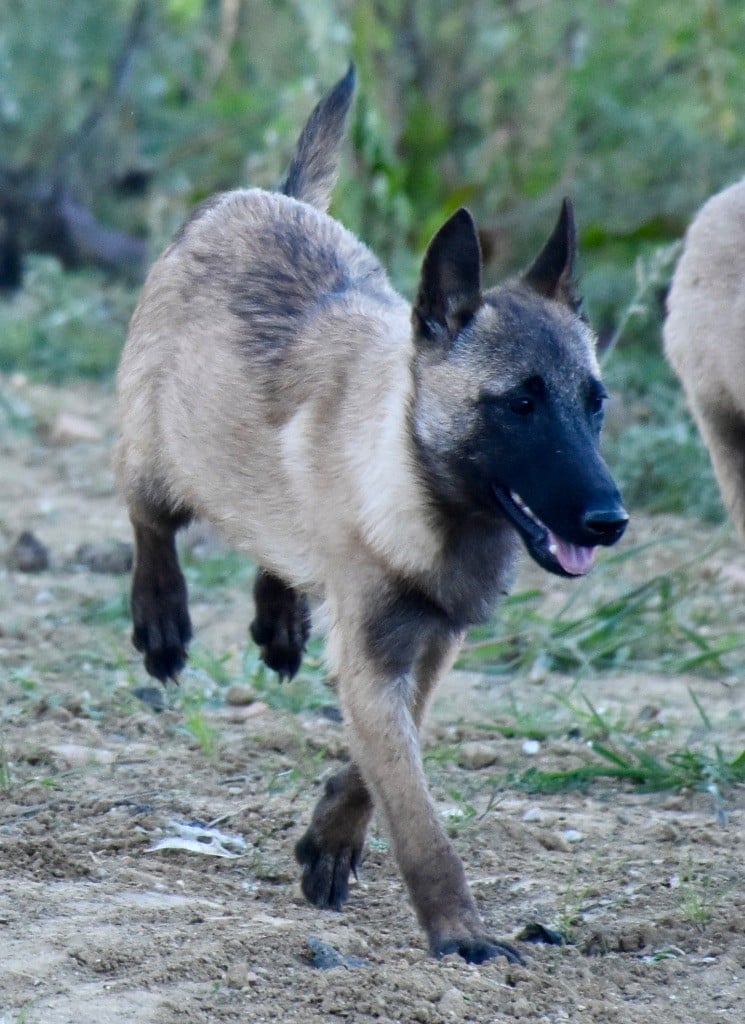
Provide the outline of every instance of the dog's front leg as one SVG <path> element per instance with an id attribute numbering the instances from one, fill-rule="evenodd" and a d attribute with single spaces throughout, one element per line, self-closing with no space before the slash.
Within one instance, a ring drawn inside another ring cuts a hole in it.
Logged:
<path id="1" fill-rule="evenodd" d="M 503 955 L 513 963 L 521 959 L 512 946 L 492 940 L 485 930 L 468 887 L 462 863 L 446 835 L 429 796 L 421 759 L 417 727 L 424 705 L 423 692 L 436 674 L 432 667 L 450 655 L 454 634 L 441 614 L 419 598 L 391 593 L 384 585 L 376 590 L 374 599 L 355 608 L 351 602 L 340 603 L 335 636 L 339 660 L 340 698 L 355 761 L 376 805 L 385 815 L 391 835 L 395 856 L 410 893 L 417 916 L 428 937 L 431 952 L 437 957 L 455 951 L 472 963 Z"/>
<path id="2" fill-rule="evenodd" d="M 340 910 L 348 897 L 350 872 L 356 873 L 361 859 L 366 831 L 373 811 L 373 802 L 357 765 L 352 761 L 327 780 L 321 797 L 316 804 L 310 825 L 295 847 L 296 858 L 302 867 L 302 890 L 307 899 L 318 907 Z M 417 730 L 421 725 L 429 699 L 438 680 L 451 664 L 460 645 L 460 635 L 456 639 L 444 634 L 438 641 L 432 643 L 418 660 L 414 671 L 415 685 L 410 712 Z"/>

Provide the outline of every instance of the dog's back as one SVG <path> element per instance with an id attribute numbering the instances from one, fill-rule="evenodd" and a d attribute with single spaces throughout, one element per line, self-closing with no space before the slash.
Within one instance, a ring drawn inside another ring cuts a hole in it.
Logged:
<path id="1" fill-rule="evenodd" d="M 668 314 L 664 330 L 665 351 L 669 361 L 683 384 L 690 407 L 709 451 L 725 505 L 740 533 L 745 540 L 745 183 L 744 179 L 709 199 L 696 216 L 687 233 L 683 252 L 675 272 L 668 300 Z"/>
<path id="2" fill-rule="evenodd" d="M 295 583 L 319 584 L 320 536 L 332 547 L 340 538 L 328 536 L 328 528 L 358 530 L 365 509 L 350 506 L 351 495 L 382 501 L 380 481 L 356 487 L 363 465 L 350 474 L 347 461 L 361 451 L 369 454 L 377 437 L 396 426 L 381 424 L 381 408 L 406 409 L 399 390 L 408 381 L 409 309 L 389 284 L 381 265 L 357 239 L 324 213 L 284 195 L 248 190 L 229 193 L 199 210 L 152 269 L 133 320 L 119 373 L 119 404 L 128 414 L 121 420 L 117 459 L 119 484 L 130 503 L 143 488 L 152 488 L 158 499 L 216 523 L 230 542 L 248 549 Z M 336 513 L 323 522 L 309 523 L 309 510 L 328 508 L 332 502 Z M 395 465 L 395 449 L 383 463 Z M 392 391 L 396 401 L 380 400 Z M 313 535 L 312 553 L 305 537 Z"/>

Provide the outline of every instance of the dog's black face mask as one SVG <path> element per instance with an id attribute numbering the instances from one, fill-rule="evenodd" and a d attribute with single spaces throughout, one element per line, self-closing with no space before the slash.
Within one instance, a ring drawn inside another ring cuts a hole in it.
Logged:
<path id="1" fill-rule="evenodd" d="M 622 536 L 628 520 L 618 490 L 598 450 L 605 392 L 599 378 L 592 333 L 580 317 L 573 282 L 575 235 L 571 207 L 566 202 L 553 234 L 527 273 L 520 279 L 482 295 L 480 287 L 480 256 L 472 222 L 464 210 L 453 216 L 431 243 L 425 260 L 414 317 L 415 334 L 413 431 L 426 479 L 436 499 L 453 523 L 469 515 L 507 519 L 519 534 L 532 557 L 547 570 L 563 576 L 581 576 L 591 568 L 597 545 L 612 545 Z"/>
<path id="2" fill-rule="evenodd" d="M 597 378 L 589 375 L 578 385 L 574 396 L 566 386 L 552 391 L 551 382 L 537 373 L 507 392 L 483 395 L 479 403 L 478 427 L 460 455 L 458 471 L 475 504 L 486 511 L 490 506 L 505 515 L 518 532 L 531 556 L 544 568 L 559 575 L 581 576 L 592 567 L 596 545 L 612 545 L 623 535 L 628 519 L 615 484 L 599 452 L 599 434 L 602 423 L 603 386 Z"/>

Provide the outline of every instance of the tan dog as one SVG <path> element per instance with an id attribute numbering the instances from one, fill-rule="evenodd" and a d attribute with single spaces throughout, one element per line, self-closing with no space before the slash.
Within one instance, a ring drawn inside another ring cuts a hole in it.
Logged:
<path id="1" fill-rule="evenodd" d="M 709 199 L 698 213 L 688 230 L 683 251 L 674 275 L 668 299 L 668 314 L 664 328 L 664 344 L 668 360 L 682 382 L 690 407 L 709 452 L 725 506 L 741 536 L 745 541 L 745 183 L 744 179 Z"/>
<path id="2" fill-rule="evenodd" d="M 137 545 L 132 594 L 134 641 L 151 673 L 164 680 L 182 668 L 191 632 L 185 583 L 177 561 L 174 533 L 193 516 L 209 519 L 231 543 L 252 553 L 259 564 L 252 631 L 268 664 L 287 676 L 297 671 L 308 631 L 307 592 L 323 594 L 330 612 L 328 651 L 354 759 L 331 780 L 295 853 L 303 869 L 303 892 L 316 905 L 340 908 L 359 861 L 373 802 L 387 819 L 397 860 L 434 955 L 455 951 L 471 962 L 517 952 L 486 934 L 455 852 L 428 797 L 417 732 L 434 685 L 451 663 L 467 626 L 488 618 L 496 600 L 511 584 L 521 539 L 539 564 L 560 575 L 580 575 L 590 568 L 595 545 L 615 543 L 628 521 L 598 448 L 603 398 L 591 331 L 577 313 L 572 278 L 576 234 L 568 202 L 544 250 L 524 277 L 482 294 L 480 253 L 473 219 L 461 209 L 444 224 L 427 249 L 414 310 L 392 288 L 379 262 L 357 239 L 325 214 L 354 79 L 352 69 L 311 114 L 280 194 L 248 189 L 217 196 L 200 206 L 151 270 L 132 322 L 118 377 L 120 424 L 116 460 L 119 484 L 129 506 Z"/>

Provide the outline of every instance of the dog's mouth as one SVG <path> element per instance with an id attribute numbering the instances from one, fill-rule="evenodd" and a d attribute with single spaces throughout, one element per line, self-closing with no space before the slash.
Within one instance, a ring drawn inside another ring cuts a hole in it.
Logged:
<path id="1" fill-rule="evenodd" d="M 494 487 L 494 493 L 503 511 L 522 538 L 530 555 L 539 565 L 548 571 L 561 576 L 576 577 L 584 575 L 592 568 L 596 547 L 577 545 L 560 538 L 549 529 L 528 506 L 516 492 L 500 487 Z"/>

